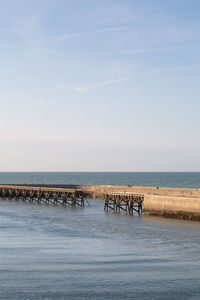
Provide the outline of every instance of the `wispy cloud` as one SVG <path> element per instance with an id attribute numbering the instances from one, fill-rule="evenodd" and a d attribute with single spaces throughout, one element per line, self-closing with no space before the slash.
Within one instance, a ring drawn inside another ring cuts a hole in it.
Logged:
<path id="1" fill-rule="evenodd" d="M 60 36 L 59 37 L 60 40 L 70 39 L 71 38 L 82 37 L 86 36 L 93 35 L 100 33 L 112 32 L 116 32 L 123 31 L 128 29 L 128 27 L 124 27 L 126 26 L 122 27 L 118 27 L 104 28 L 99 29 L 90 31 L 88 31 L 75 33 L 71 33 Z"/>
<path id="2" fill-rule="evenodd" d="M 147 53 L 160 52 L 164 52 L 180 50 L 184 48 L 183 46 L 173 46 L 171 47 L 166 47 L 152 48 L 138 49 L 130 50 L 126 50 L 120 52 L 123 54 L 138 54 Z"/>
<path id="3" fill-rule="evenodd" d="M 72 87 L 61 85 L 57 86 L 57 88 L 64 89 L 64 88 L 71 89 L 76 92 L 79 93 L 84 93 L 90 90 L 92 90 L 108 86 L 113 85 L 114 85 L 128 81 L 128 78 L 120 78 L 122 79 L 110 80 L 99 82 L 97 82 L 93 84 L 82 86 L 70 86 Z"/>

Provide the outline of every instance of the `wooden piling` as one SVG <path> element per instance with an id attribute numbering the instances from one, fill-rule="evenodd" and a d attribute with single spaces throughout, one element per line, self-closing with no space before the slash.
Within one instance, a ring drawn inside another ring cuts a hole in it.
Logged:
<path id="1" fill-rule="evenodd" d="M 0 185 L 0 197 L 5 199 L 6 198 L 7 198 L 11 200 L 18 200 L 34 202 L 48 204 L 50 203 L 56 205 L 60 204 L 66 206 L 67 204 L 73 206 L 78 206 L 83 207 L 84 205 L 84 200 L 85 196 L 83 192 L 72 189 L 59 188 L 43 187 L 24 186 Z"/>
<path id="2" fill-rule="evenodd" d="M 117 212 L 119 212 L 122 210 L 130 214 L 132 214 L 135 212 L 139 214 L 143 213 L 142 212 L 142 204 L 144 200 L 144 195 L 140 194 L 125 193 L 121 193 L 107 192 L 105 195 L 104 210 L 106 210 L 108 211 L 109 209 L 114 210 Z"/>

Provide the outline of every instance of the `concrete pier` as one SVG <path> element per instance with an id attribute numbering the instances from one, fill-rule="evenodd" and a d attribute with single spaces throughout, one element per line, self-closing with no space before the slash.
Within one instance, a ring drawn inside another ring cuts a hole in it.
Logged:
<path id="1" fill-rule="evenodd" d="M 24 196 L 27 199 L 37 199 L 34 201 L 48 201 L 48 195 L 50 195 L 50 200 L 54 203 L 65 203 L 64 197 L 68 194 L 67 199 L 73 199 L 75 196 L 79 205 L 78 199 L 85 198 L 96 199 L 106 199 L 106 195 L 125 193 L 124 194 L 131 195 L 131 199 L 135 199 L 136 195 L 140 195 L 142 200 L 142 209 L 143 214 L 153 215 L 176 218 L 200 221 L 200 189 L 178 188 L 152 187 L 123 186 L 105 185 L 8 185 L 0 185 L 0 197 L 18 197 L 15 191 L 15 195 L 8 191 L 12 189 L 21 190 L 20 195 L 22 200 Z M 124 208 L 126 204 L 126 199 L 120 202 L 122 203 L 116 202 L 109 206 L 114 207 L 119 210 Z M 139 209 L 134 205 L 138 206 L 135 200 L 133 202 L 133 208 Z M 35 198 L 31 196 L 30 191 L 34 192 Z M 25 190 L 27 194 L 23 196 L 23 190 Z M 42 191 L 42 198 L 38 193 Z M 69 202 L 72 206 L 72 200 L 67 201 Z M 6 189 L 6 194 L 2 191 Z M 129 202 L 127 206 L 130 210 Z M 80 202 L 82 206 L 84 203 Z"/>
<path id="2" fill-rule="evenodd" d="M 93 198 L 104 199 L 107 193 L 130 193 L 134 195 L 139 194 L 144 196 L 142 213 L 147 215 L 151 215 L 167 217 L 200 221 L 200 189 L 184 188 L 153 187 L 131 186 L 104 185 L 103 185 L 65 185 L 65 187 L 71 188 L 78 189 L 83 191 L 86 197 Z"/>

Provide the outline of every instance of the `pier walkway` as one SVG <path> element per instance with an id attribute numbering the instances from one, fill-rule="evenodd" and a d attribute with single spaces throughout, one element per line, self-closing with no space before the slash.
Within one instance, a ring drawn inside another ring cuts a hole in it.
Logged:
<path id="1" fill-rule="evenodd" d="M 84 205 L 84 193 L 81 191 L 73 189 L 60 188 L 46 187 L 26 186 L 18 185 L 20 186 L 14 185 L 0 185 L 0 197 L 3 198 L 7 198 L 11 200 L 18 200 L 34 202 L 41 203 L 49 204 L 50 203 L 56 205 L 60 204 L 65 206 L 68 205 L 75 206 L 79 206 L 83 207 Z"/>

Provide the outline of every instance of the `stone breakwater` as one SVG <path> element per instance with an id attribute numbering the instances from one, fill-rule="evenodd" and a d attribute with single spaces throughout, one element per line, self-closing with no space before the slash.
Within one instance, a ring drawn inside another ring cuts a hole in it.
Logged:
<path id="1" fill-rule="evenodd" d="M 183 219 L 194 220 L 200 221 L 200 189 L 178 188 L 152 187 L 126 186 L 102 185 L 66 185 L 28 185 L 42 188 L 43 187 L 60 188 L 71 189 L 81 191 L 84 193 L 85 197 L 92 199 L 104 199 L 105 195 L 109 192 L 118 193 L 127 193 L 140 194 L 144 195 L 143 210 L 143 214 L 153 215 Z"/>

